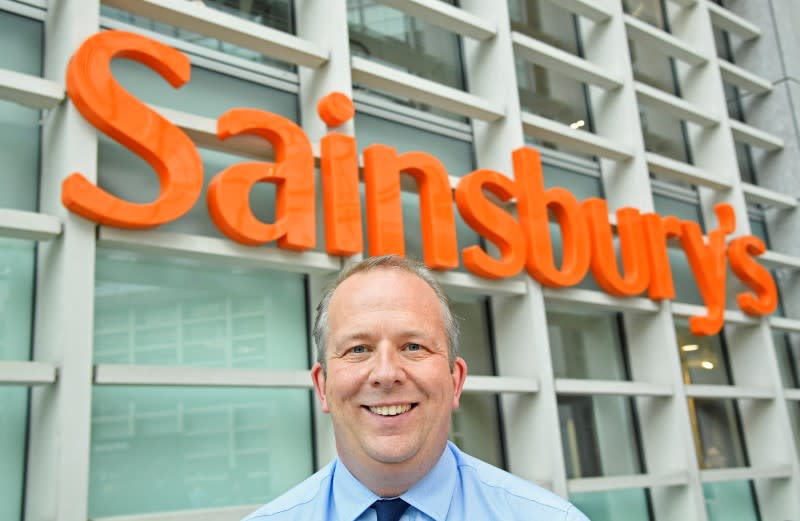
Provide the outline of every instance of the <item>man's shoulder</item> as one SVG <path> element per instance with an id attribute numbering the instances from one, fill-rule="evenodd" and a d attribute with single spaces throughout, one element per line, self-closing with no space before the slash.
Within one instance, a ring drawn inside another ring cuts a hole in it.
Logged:
<path id="1" fill-rule="evenodd" d="M 273 521 L 306 518 L 306 514 L 312 514 L 315 508 L 320 508 L 319 501 L 323 500 L 327 503 L 327 492 L 330 488 L 330 482 L 333 475 L 334 462 L 332 462 L 288 491 L 257 510 L 241 521 L 257 521 L 268 520 Z"/>
<path id="2" fill-rule="evenodd" d="M 472 492 L 487 496 L 487 501 L 493 503 L 495 507 L 505 506 L 513 513 L 525 512 L 529 515 L 536 515 L 538 519 L 555 519 L 573 521 L 589 521 L 577 509 L 566 500 L 546 489 L 465 453 L 459 451 L 456 455 L 457 462 L 462 479 L 462 486 L 467 487 L 466 493 L 471 484 L 481 490 Z"/>

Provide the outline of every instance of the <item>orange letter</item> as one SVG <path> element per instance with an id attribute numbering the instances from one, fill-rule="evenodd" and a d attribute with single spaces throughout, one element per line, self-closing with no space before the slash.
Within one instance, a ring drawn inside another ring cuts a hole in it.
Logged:
<path id="1" fill-rule="evenodd" d="M 725 302 L 726 282 L 725 249 L 725 236 L 735 231 L 735 215 L 731 206 L 727 204 L 719 204 L 714 207 L 719 223 L 719 228 L 708 233 L 708 245 L 704 244 L 702 233 L 698 224 L 690 221 L 683 221 L 680 241 L 685 252 L 707 310 L 706 316 L 690 316 L 689 325 L 693 335 L 713 335 L 718 333 L 722 327 Z"/>
<path id="2" fill-rule="evenodd" d="M 681 222 L 677 217 L 673 216 L 662 217 L 654 213 L 649 213 L 642 216 L 647 246 L 647 251 L 650 269 L 650 281 L 648 293 L 649 298 L 655 300 L 672 299 L 676 297 L 669 259 L 667 244 L 667 239 L 681 237 Z"/>
<path id="3" fill-rule="evenodd" d="M 574 285 L 583 279 L 589 267 L 590 259 L 590 240 L 586 231 L 583 213 L 579 204 L 573 195 L 564 189 L 558 187 L 544 190 L 540 156 L 537 150 L 526 147 L 513 151 L 513 162 L 517 188 L 519 220 L 527 236 L 527 252 L 526 265 L 528 273 L 543 285 L 554 287 L 562 287 Z M 548 217 L 548 208 L 553 212 L 561 229 L 563 249 L 562 254 L 562 265 L 560 270 L 554 264 Z"/>
<path id="4" fill-rule="evenodd" d="M 315 206 L 314 161 L 310 142 L 302 129 L 293 122 L 281 116 L 256 109 L 231 109 L 219 118 L 217 132 L 219 138 L 223 140 L 242 133 L 255 134 L 269 141 L 273 146 L 275 154 L 275 163 L 240 163 L 223 170 L 209 184 L 207 198 L 208 207 L 212 220 L 224 234 L 233 240 L 248 245 L 258 245 L 278 239 L 278 247 L 300 251 L 315 247 Z M 252 186 L 258 182 L 271 182 L 277 185 L 275 224 L 267 224 L 257 220 L 250 209 L 249 196 Z"/>
<path id="5" fill-rule="evenodd" d="M 639 294 L 648 287 L 650 275 L 647 254 L 644 242 L 644 232 L 639 211 L 633 208 L 620 208 L 616 213 L 618 223 L 617 228 L 620 241 L 620 247 L 625 276 L 619 275 L 614 247 L 614 242 L 608 217 L 608 207 L 605 200 L 598 198 L 590 198 L 582 204 L 591 241 L 591 267 L 593 275 L 599 286 L 611 295 L 618 296 L 631 296 Z"/>
<path id="6" fill-rule="evenodd" d="M 395 149 L 386 145 L 374 144 L 364 150 L 364 173 L 368 222 L 368 243 L 370 256 L 393 253 L 401 255 L 405 253 L 400 181 L 399 174 L 404 171 L 416 180 L 419 192 L 424 260 L 429 267 L 436 269 L 449 269 L 459 266 L 454 214 L 448 176 L 445 168 L 438 159 L 424 152 L 408 152 L 398 156 Z"/>
<path id="7" fill-rule="evenodd" d="M 514 197 L 514 182 L 506 176 L 491 170 L 477 170 L 461 178 L 455 192 L 457 206 L 461 215 L 470 227 L 482 236 L 496 244 L 500 251 L 501 259 L 498 261 L 489 256 L 479 246 L 473 245 L 462 250 L 465 268 L 482 277 L 494 279 L 512 277 L 521 271 L 525 263 L 526 249 L 524 233 L 519 223 L 510 215 L 491 203 L 482 192 L 484 188 L 504 202 Z"/>
<path id="8" fill-rule="evenodd" d="M 144 204 L 132 203 L 116 197 L 96 186 L 79 173 L 73 173 L 62 182 L 62 202 L 69 210 L 97 223 L 136 229 L 154 227 L 176 219 L 191 209 L 201 193 L 203 180 L 203 166 L 196 148 L 186 134 L 131 95 L 114 80 L 109 66 L 113 57 L 123 57 L 143 63 L 156 71 L 177 89 L 190 80 L 190 61 L 184 54 L 154 40 L 131 33 L 116 31 L 106 31 L 94 35 L 85 41 L 71 59 L 67 71 L 67 91 L 72 101 L 81 113 L 92 125 L 142 158 L 152 166 L 160 180 L 160 194 L 154 202 Z"/>
<path id="9" fill-rule="evenodd" d="M 751 257 L 763 254 L 766 250 L 764 243 L 758 238 L 754 236 L 745 236 L 734 239 L 729 245 L 728 254 L 732 271 L 748 286 L 754 290 L 756 296 L 747 292 L 737 294 L 737 302 L 740 308 L 747 314 L 758 316 L 772 313 L 776 309 L 778 301 L 776 284 L 768 271 Z"/>
<path id="10" fill-rule="evenodd" d="M 337 133 L 330 133 L 321 139 L 321 179 L 323 190 L 323 204 L 324 210 L 326 251 L 333 255 L 347 256 L 362 252 L 363 242 L 361 222 L 361 208 L 359 192 L 358 162 L 356 140 L 352 137 Z M 318 104 L 318 114 L 328 127 L 340 126 L 354 116 L 354 108 L 350 99 L 342 93 L 334 92 L 324 97 Z"/>

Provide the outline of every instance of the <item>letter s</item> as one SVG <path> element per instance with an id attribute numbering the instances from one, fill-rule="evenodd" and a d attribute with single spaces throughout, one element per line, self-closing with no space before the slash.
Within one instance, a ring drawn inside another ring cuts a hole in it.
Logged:
<path id="1" fill-rule="evenodd" d="M 187 82 L 190 76 L 190 61 L 184 54 L 156 41 L 136 34 L 118 31 L 106 31 L 88 38 L 73 56 L 67 68 L 67 92 L 75 106 L 92 125 L 148 162 L 160 178 L 160 193 L 155 201 L 143 204 L 132 203 L 112 195 L 88 181 L 83 175 L 74 172 L 62 182 L 62 202 L 69 210 L 97 223 L 137 229 L 154 227 L 176 219 L 191 209 L 201 193 L 203 180 L 203 165 L 195 146 L 184 132 L 149 108 L 118 84 L 111 73 L 110 64 L 113 57 L 123 57 L 143 63 L 156 71 L 174 87 L 178 88 Z"/>
<path id="2" fill-rule="evenodd" d="M 765 244 L 758 238 L 754 236 L 742 236 L 730 242 L 727 252 L 731 269 L 742 282 L 753 289 L 753 293 L 747 292 L 742 292 L 737 295 L 737 303 L 746 314 L 758 316 L 772 313 L 777 308 L 777 290 L 774 280 L 768 271 L 754 260 L 753 257 L 763 254 L 766 250 Z"/>

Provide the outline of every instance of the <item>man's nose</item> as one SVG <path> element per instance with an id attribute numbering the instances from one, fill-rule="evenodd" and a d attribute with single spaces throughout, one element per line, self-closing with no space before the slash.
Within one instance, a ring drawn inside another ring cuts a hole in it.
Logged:
<path id="1" fill-rule="evenodd" d="M 377 350 L 374 359 L 374 364 L 372 368 L 371 380 L 371 384 L 376 387 L 380 386 L 387 387 L 400 383 L 404 379 L 405 375 L 402 358 L 396 347 L 392 345 L 381 345 Z"/>

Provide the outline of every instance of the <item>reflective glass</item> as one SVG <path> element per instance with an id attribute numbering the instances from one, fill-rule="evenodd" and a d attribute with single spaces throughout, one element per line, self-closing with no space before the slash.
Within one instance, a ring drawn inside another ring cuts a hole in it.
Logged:
<path id="1" fill-rule="evenodd" d="M 724 347 L 720 335 L 708 336 L 698 336 L 692 335 L 689 329 L 688 322 L 681 320 L 676 320 L 676 336 L 679 350 L 684 382 L 688 384 L 698 384 L 729 385 L 733 383 L 728 375 L 727 360 Z"/>
<path id="2" fill-rule="evenodd" d="M 578 478 L 637 474 L 644 471 L 643 464 L 639 459 L 638 444 L 630 398 L 618 396 L 559 396 L 558 403 L 562 444 L 568 479 Z"/>
<path id="3" fill-rule="evenodd" d="M 622 0 L 624 12 L 640 20 L 663 30 L 668 29 L 664 15 L 664 6 L 662 0 Z"/>
<path id="4" fill-rule="evenodd" d="M 101 4 L 101 15 L 131 25 L 193 44 L 251 61 L 265 63 L 286 69 L 293 69 L 293 65 L 269 58 L 258 52 L 223 41 L 134 14 Z M 292 6 L 290 0 L 204 0 L 202 3 L 205 7 L 288 33 L 293 33 L 293 25 Z"/>
<path id="5" fill-rule="evenodd" d="M 800 387 L 800 336 L 796 333 L 791 334 L 778 331 L 772 331 L 772 337 L 784 387 Z"/>
<path id="6" fill-rule="evenodd" d="M 592 131 L 586 98 L 585 84 L 547 68 L 518 59 L 516 65 L 519 97 L 522 110 L 568 125 L 574 129 Z"/>
<path id="7" fill-rule="evenodd" d="M 635 80 L 670 94 L 677 94 L 676 83 L 674 77 L 670 58 L 661 51 L 641 43 L 628 40 L 630 60 Z"/>
<path id="8" fill-rule="evenodd" d="M 615 314 L 595 311 L 574 309 L 568 310 L 548 307 L 547 312 L 548 331 L 553 367 L 556 378 L 571 378 L 617 380 L 627 380 L 619 323 Z"/>
<path id="9" fill-rule="evenodd" d="M 740 431 L 735 402 L 731 400 L 715 399 L 690 399 L 688 401 L 700 469 L 740 467 L 747 465 L 747 459 Z"/>
<path id="10" fill-rule="evenodd" d="M 642 489 L 625 489 L 620 490 L 597 492 L 571 493 L 568 499 L 592 521 L 647 521 L 651 519 L 649 513 L 647 492 Z"/>
<path id="11" fill-rule="evenodd" d="M 641 104 L 639 108 L 643 135 L 646 150 L 664 156 L 684 162 L 689 162 L 688 144 L 684 138 L 683 129 L 681 120 L 666 112 L 649 107 Z"/>
<path id="12" fill-rule="evenodd" d="M 100 252 L 96 267 L 94 336 L 94 358 L 97 363 L 284 369 L 304 369 L 309 367 L 304 280 L 302 275 L 201 265 L 155 258 L 145 258 L 119 252 Z"/>
<path id="13" fill-rule="evenodd" d="M 755 236 L 762 240 L 769 250 L 769 245 L 768 234 L 766 224 L 762 218 L 749 217 L 750 230 L 750 234 Z"/>
<path id="14" fill-rule="evenodd" d="M 40 21 L 0 10 L 0 46 L 4 50 L 0 55 L 0 67 L 35 76 L 42 76 L 43 23 Z"/>
<path id="15" fill-rule="evenodd" d="M 95 517 L 162 511 L 199 509 L 236 505 L 262 504 L 282 493 L 312 473 L 311 407 L 308 391 L 291 389 L 187 388 L 153 387 L 105 387 L 95 387 L 92 398 L 92 422 L 89 515 Z"/>
<path id="16" fill-rule="evenodd" d="M 703 483 L 703 487 L 706 509 L 710 521 L 759 521 L 760 517 L 758 513 L 755 499 L 751 482 L 745 481 L 728 481 L 724 482 Z"/>
<path id="17" fill-rule="evenodd" d="M 508 6 L 512 31 L 516 31 L 575 55 L 579 54 L 576 20 L 573 14 L 554 3 L 546 0 L 508 0 Z"/>
<path id="18" fill-rule="evenodd" d="M 460 38 L 455 34 L 427 23 L 417 18 L 409 16 L 400 11 L 371 0 L 347 0 L 350 51 L 355 56 L 360 56 L 445 85 L 461 89 L 465 88 L 461 62 Z"/>
<path id="19" fill-rule="evenodd" d="M 28 389 L 24 387 L 12 386 L 0 386 L 0 460 L 2 464 L 0 468 L 0 519 L 7 520 L 22 520 L 22 503 L 23 495 L 27 416 L 28 410 Z"/>

